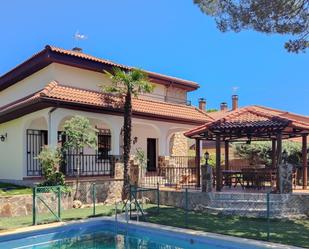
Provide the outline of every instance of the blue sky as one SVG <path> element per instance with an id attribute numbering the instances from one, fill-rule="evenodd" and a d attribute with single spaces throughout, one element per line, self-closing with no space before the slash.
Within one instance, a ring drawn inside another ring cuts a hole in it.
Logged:
<path id="1" fill-rule="evenodd" d="M 42 49 L 46 44 L 50 44 L 69 49 L 76 45 L 73 36 L 77 30 L 87 35 L 88 39 L 79 43 L 85 52 L 121 63 L 198 82 L 202 86 L 199 90 L 188 95 L 195 105 L 198 97 L 206 97 L 209 108 L 218 108 L 221 101 L 228 101 L 229 107 L 233 87 L 237 86 L 241 106 L 257 104 L 309 115 L 309 53 L 296 55 L 287 53 L 283 47 L 283 43 L 290 37 L 275 35 L 265 35 L 250 31 L 238 33 L 222 33 L 217 30 L 213 19 L 201 13 L 198 7 L 194 5 L 192 0 L 118 0 L 84 1 L 80 0 L 50 1 L 29 0 L 25 1 L 12 0 L 0 2 L 0 71 L 1 75 L 36 52 Z"/>

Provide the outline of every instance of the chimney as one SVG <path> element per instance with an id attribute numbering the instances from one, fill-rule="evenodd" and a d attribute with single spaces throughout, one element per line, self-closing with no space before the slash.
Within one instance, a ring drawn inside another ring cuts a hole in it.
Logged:
<path id="1" fill-rule="evenodd" d="M 82 48 L 78 47 L 75 47 L 71 50 L 77 52 L 82 52 L 83 51 Z"/>
<path id="2" fill-rule="evenodd" d="M 206 111 L 206 100 L 203 98 L 199 98 L 199 109 L 203 111 Z"/>
<path id="3" fill-rule="evenodd" d="M 220 105 L 220 110 L 223 111 L 227 111 L 228 110 L 228 106 L 226 102 L 222 102 Z"/>
<path id="4" fill-rule="evenodd" d="M 237 110 L 238 108 L 238 95 L 232 95 L 232 110 Z"/>

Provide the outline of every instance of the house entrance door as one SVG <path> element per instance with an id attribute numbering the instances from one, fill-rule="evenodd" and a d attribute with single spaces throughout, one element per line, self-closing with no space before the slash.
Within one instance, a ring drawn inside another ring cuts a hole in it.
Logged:
<path id="1" fill-rule="evenodd" d="M 156 146 L 157 144 L 157 140 L 153 138 L 147 138 L 147 171 L 156 171 L 157 159 L 157 150 Z"/>

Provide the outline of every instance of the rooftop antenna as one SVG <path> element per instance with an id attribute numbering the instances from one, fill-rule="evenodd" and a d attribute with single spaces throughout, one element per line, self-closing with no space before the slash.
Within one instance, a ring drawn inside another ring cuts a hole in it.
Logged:
<path id="1" fill-rule="evenodd" d="M 234 86 L 233 85 L 232 90 L 233 95 L 237 94 L 237 92 L 239 89 L 239 87 L 238 86 Z"/>
<path id="2" fill-rule="evenodd" d="M 88 37 L 84 34 L 81 33 L 77 30 L 74 35 L 73 37 L 75 41 L 75 47 L 72 49 L 75 51 L 82 52 L 82 50 L 79 46 L 79 41 L 86 40 Z"/>

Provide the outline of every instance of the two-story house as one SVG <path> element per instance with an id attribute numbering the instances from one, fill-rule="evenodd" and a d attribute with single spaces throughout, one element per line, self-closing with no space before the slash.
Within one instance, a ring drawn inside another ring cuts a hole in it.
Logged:
<path id="1" fill-rule="evenodd" d="M 0 179 L 18 181 L 35 178 L 41 176 L 41 166 L 36 158 L 44 145 L 56 146 L 63 139 L 60 135 L 65 121 L 76 115 L 81 115 L 87 117 L 98 131 L 98 148 L 94 150 L 86 148 L 81 153 L 69 155 L 66 161 L 65 172 L 67 176 L 74 175 L 74 163 L 77 157 L 82 157 L 82 163 L 81 175 L 87 176 L 106 175 L 112 175 L 109 159 L 109 155 L 122 155 L 122 140 L 123 108 L 120 100 L 100 92 L 99 85 L 110 84 L 109 78 L 104 74 L 104 70 L 110 71 L 115 67 L 130 71 L 130 67 L 92 56 L 85 53 L 79 49 L 67 50 L 47 45 L 44 49 L 0 77 Z M 133 109 L 132 154 L 140 147 L 146 152 L 148 160 L 147 171 L 156 171 L 160 156 L 187 156 L 187 142 L 182 133 L 206 122 L 213 119 L 203 110 L 203 102 L 200 109 L 188 104 L 187 93 L 195 90 L 199 87 L 197 83 L 147 71 L 149 79 L 155 86 L 154 92 L 133 99 Z"/>

